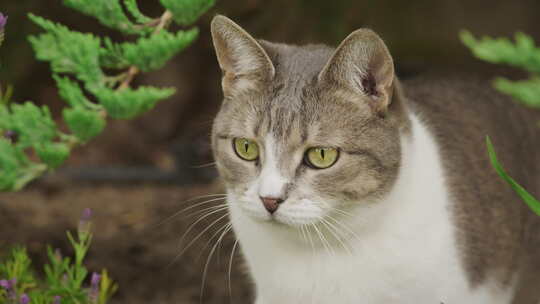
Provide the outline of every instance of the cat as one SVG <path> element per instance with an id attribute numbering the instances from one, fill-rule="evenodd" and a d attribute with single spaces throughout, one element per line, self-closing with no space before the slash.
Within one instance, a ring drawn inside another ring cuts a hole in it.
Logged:
<path id="1" fill-rule="evenodd" d="M 477 80 L 447 79 L 422 79 L 402 82 L 395 76 L 393 60 L 383 40 L 370 29 L 360 29 L 350 34 L 336 49 L 323 45 L 299 46 L 256 40 L 229 18 L 219 15 L 212 20 L 211 31 L 219 65 L 223 73 L 222 84 L 224 99 L 213 125 L 212 146 L 217 168 L 226 188 L 230 218 L 250 274 L 255 284 L 256 304 L 340 303 L 481 304 L 540 304 L 540 220 L 496 174 L 490 166 L 485 148 L 485 135 L 491 136 L 500 158 L 507 170 L 531 192 L 538 194 L 540 157 L 533 152 L 540 146 L 540 132 L 530 123 L 539 117 L 488 88 L 489 84 Z"/>

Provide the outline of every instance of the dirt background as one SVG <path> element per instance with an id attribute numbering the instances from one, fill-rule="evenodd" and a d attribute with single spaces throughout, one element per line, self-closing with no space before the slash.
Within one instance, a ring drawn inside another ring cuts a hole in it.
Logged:
<path id="1" fill-rule="evenodd" d="M 150 84 L 177 87 L 178 93 L 169 100 L 161 103 L 152 111 L 133 121 L 111 121 L 103 134 L 85 147 L 78 148 L 66 166 L 34 183 L 20 193 L 0 193 L 0 251 L 16 244 L 26 244 L 37 265 L 44 261 L 46 243 L 70 253 L 64 230 L 76 228 L 81 211 L 88 206 L 93 209 L 95 240 L 88 257 L 88 265 L 91 270 L 107 269 L 121 286 L 112 303 L 251 303 L 252 287 L 242 268 L 241 255 L 235 252 L 231 274 L 232 295 L 228 290 L 228 263 L 235 239 L 231 232 L 224 238 L 223 245 L 209 264 L 202 300 L 200 296 L 204 266 L 211 246 L 206 246 L 215 231 L 227 223 L 225 218 L 207 231 L 179 258 L 181 236 L 201 215 L 182 214 L 162 223 L 177 212 L 205 199 L 189 200 L 199 196 L 223 193 L 214 169 L 208 140 L 212 119 L 220 104 L 220 73 L 212 50 L 209 32 L 209 20 L 217 13 L 228 15 L 256 36 L 269 40 L 293 43 L 322 42 L 335 45 L 350 32 L 361 27 L 370 27 L 382 35 L 394 55 L 399 75 L 404 78 L 426 73 L 448 73 L 479 74 L 488 79 L 498 75 L 523 76 L 518 72 L 497 67 L 474 60 L 458 40 L 458 32 L 465 28 L 478 35 L 510 36 L 517 31 L 524 31 L 539 39 L 538 15 L 540 2 L 533 0 L 501 1 L 489 0 L 360 0 L 293 0 L 223 0 L 197 23 L 202 31 L 199 40 L 164 69 L 137 78 L 137 84 Z M 2 0 L 0 10 L 9 15 L 5 44 L 0 50 L 0 83 L 14 83 L 16 101 L 30 100 L 50 106 L 57 117 L 63 104 L 57 95 L 47 64 L 35 61 L 26 36 L 40 31 L 29 22 L 25 15 L 30 12 L 56 20 L 77 29 L 120 38 L 118 34 L 108 31 L 92 20 L 62 6 L 60 1 Z M 194 238 L 223 213 L 216 213 L 198 223 L 188 236 L 188 240 Z M 139 1 L 147 14 L 157 16 L 161 12 L 157 1 Z M 217 200 L 197 208 L 219 204 Z"/>

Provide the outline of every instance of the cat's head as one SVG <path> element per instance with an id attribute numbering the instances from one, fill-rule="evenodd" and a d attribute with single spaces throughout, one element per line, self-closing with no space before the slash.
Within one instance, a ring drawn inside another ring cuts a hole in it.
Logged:
<path id="1" fill-rule="evenodd" d="M 390 190 L 397 176 L 400 165 L 400 135 L 408 126 L 403 106 L 398 97 L 398 85 L 394 73 L 393 61 L 385 44 L 373 31 L 365 29 L 358 30 L 349 35 L 336 50 L 322 45 L 296 46 L 257 41 L 235 23 L 223 16 L 216 16 L 212 23 L 212 36 L 219 64 L 223 72 L 222 86 L 225 98 L 213 126 L 213 149 L 218 170 L 226 185 L 229 201 L 251 217 L 296 226 L 318 222 L 327 215 L 344 213 L 351 209 L 371 204 Z"/>

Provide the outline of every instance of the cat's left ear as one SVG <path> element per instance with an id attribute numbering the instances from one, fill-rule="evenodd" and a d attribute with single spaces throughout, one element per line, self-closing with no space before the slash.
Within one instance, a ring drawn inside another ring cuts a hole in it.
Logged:
<path id="1" fill-rule="evenodd" d="M 369 97 L 369 103 L 374 112 L 379 115 L 384 116 L 392 99 L 394 75 L 394 67 L 392 58 L 383 40 L 374 32 L 368 29 L 360 29 L 350 34 L 339 46 L 329 61 L 325 66 L 318 76 L 320 82 L 325 82 L 335 86 L 345 88 L 363 96 Z"/>

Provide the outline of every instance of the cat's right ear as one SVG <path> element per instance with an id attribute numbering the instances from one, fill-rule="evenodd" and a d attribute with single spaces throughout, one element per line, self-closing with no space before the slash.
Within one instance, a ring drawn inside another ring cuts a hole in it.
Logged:
<path id="1" fill-rule="evenodd" d="M 211 26 L 211 32 L 214 46 L 220 67 L 223 72 L 222 86 L 225 94 L 228 95 L 236 91 L 244 90 L 250 88 L 256 88 L 257 85 L 270 80 L 274 77 L 275 69 L 268 55 L 262 47 L 257 41 L 238 25 L 228 18 L 218 14 L 212 21 Z"/>
<path id="2" fill-rule="evenodd" d="M 382 39 L 374 32 L 368 29 L 359 29 L 348 36 L 338 47 L 329 61 L 320 73 L 318 77 L 320 82 L 324 82 L 343 87 L 363 96 L 367 96 L 369 101 L 369 105 L 375 113 L 381 116 L 385 115 L 392 99 L 394 78 L 395 78 L 393 61 L 388 49 Z"/>

